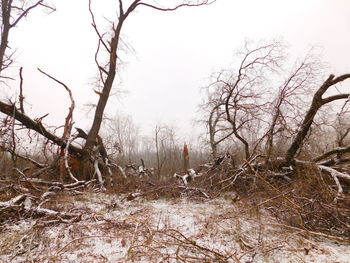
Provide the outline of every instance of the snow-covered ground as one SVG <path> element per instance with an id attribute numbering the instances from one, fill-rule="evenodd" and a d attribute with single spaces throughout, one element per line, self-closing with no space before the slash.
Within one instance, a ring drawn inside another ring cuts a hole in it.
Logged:
<path id="1" fill-rule="evenodd" d="M 266 211 L 237 200 L 234 194 L 208 201 L 191 201 L 186 199 L 160 200 L 146 200 L 138 198 L 129 202 L 121 196 L 88 193 L 84 195 L 66 197 L 57 203 L 63 207 L 74 209 L 83 213 L 82 220 L 69 224 L 46 224 L 44 219 L 25 219 L 15 222 L 10 221 L 0 226 L 0 262 L 140 262 L 265 262 L 281 263 L 298 262 L 350 263 L 350 244 L 342 243 L 288 228 L 275 221 Z"/>

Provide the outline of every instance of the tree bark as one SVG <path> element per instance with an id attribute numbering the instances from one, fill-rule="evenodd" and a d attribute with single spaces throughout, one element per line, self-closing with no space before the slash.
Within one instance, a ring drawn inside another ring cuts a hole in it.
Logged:
<path id="1" fill-rule="evenodd" d="M 185 142 L 183 149 L 183 155 L 184 169 L 185 173 L 190 167 L 190 161 L 188 147 L 186 143 Z"/>
<path id="2" fill-rule="evenodd" d="M 4 59 L 6 50 L 8 45 L 8 41 L 9 33 L 11 27 L 10 22 L 10 13 L 11 11 L 10 6 L 9 8 L 6 0 L 1 0 L 2 7 L 1 5 L 2 11 L 2 27 L 3 25 L 1 37 L 0 52 L 0 77 L 4 66 Z"/>

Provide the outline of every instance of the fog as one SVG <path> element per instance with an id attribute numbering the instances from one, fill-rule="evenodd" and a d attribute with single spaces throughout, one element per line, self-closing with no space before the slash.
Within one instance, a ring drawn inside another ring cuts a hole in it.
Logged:
<path id="1" fill-rule="evenodd" d="M 288 43 L 291 57 L 302 57 L 311 46 L 318 46 L 323 60 L 329 64 L 324 73 L 342 74 L 350 71 L 350 38 L 348 33 L 350 28 L 350 2 L 346 0 L 310 0 L 306 1 L 250 0 L 243 1 L 225 0 L 217 0 L 213 5 L 194 8 L 182 8 L 175 12 L 161 12 L 141 7 L 127 19 L 122 32 L 125 52 L 121 55 L 122 64 L 120 68 L 114 94 L 108 104 L 107 115 L 124 114 L 130 115 L 140 128 L 142 134 L 149 134 L 156 124 L 162 123 L 175 126 L 186 141 L 195 138 L 201 129 L 194 130 L 194 120 L 198 118 L 197 107 L 201 100 L 200 88 L 210 84 L 210 75 L 214 72 L 232 65 L 236 48 L 242 45 L 246 38 L 255 40 L 275 38 L 281 38 Z M 38 67 L 55 77 L 71 88 L 77 104 L 74 119 L 77 127 L 87 129 L 91 126 L 92 113 L 88 114 L 87 104 L 96 104 L 98 97 L 93 90 L 97 72 L 94 57 L 97 45 L 97 38 L 92 27 L 87 0 L 55 0 L 56 12 L 48 14 L 39 9 L 35 10 L 12 31 L 9 45 L 15 52 L 16 63 L 7 75 L 17 77 L 19 67 L 23 65 L 25 105 L 28 115 L 34 118 L 50 113 L 43 121 L 48 124 L 58 126 L 63 124 L 70 103 L 68 95 L 64 89 L 37 71 Z M 93 8 L 96 14 L 101 32 L 108 31 L 110 25 L 108 21 L 116 21 L 117 1 L 93 1 Z M 14 98 L 18 89 L 18 82 L 12 81 L 6 86 L 2 85 L 3 98 Z"/>

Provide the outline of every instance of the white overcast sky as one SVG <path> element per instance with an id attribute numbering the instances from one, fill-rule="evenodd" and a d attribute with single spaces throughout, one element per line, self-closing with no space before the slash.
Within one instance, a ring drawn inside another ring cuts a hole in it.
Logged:
<path id="1" fill-rule="evenodd" d="M 108 105 L 108 113 L 119 112 L 131 115 L 144 133 L 148 132 L 159 122 L 174 125 L 191 136 L 192 120 L 196 117 L 197 106 L 200 101 L 200 88 L 208 84 L 208 77 L 213 72 L 230 65 L 235 49 L 243 44 L 245 38 L 258 40 L 281 37 L 291 45 L 290 52 L 296 57 L 305 55 L 311 44 L 322 46 L 323 60 L 329 63 L 329 73 L 341 74 L 350 72 L 350 0 L 218 0 L 213 5 L 196 8 L 184 8 L 172 13 L 165 13 L 141 7 L 126 20 L 123 30 L 123 39 L 135 50 L 135 54 L 123 54 L 122 58 L 126 63 L 120 72 L 121 82 L 120 87 L 129 93 L 118 99 L 114 97 Z M 10 45 L 13 50 L 17 49 L 15 67 L 12 74 L 16 75 L 19 66 L 24 66 L 24 90 L 27 103 L 26 107 L 28 114 L 35 118 L 50 113 L 45 120 L 51 125 L 62 126 L 69 106 L 68 96 L 64 89 L 48 79 L 37 71 L 37 66 L 65 83 L 71 88 L 77 104 L 75 115 L 76 126 L 87 129 L 90 125 L 92 118 L 86 119 L 83 105 L 87 103 L 96 103 L 98 98 L 91 84 L 96 73 L 94 61 L 94 54 L 97 42 L 88 11 L 88 0 L 54 0 L 57 11 L 49 15 L 37 10 L 19 24 L 17 28 L 11 32 Z M 117 0 L 93 0 L 93 6 L 97 13 L 104 13 L 106 18 L 112 19 L 117 10 Z M 18 83 L 11 83 L 12 90 L 4 86 L 2 98 L 8 97 L 18 89 Z M 106 24 L 100 19 L 100 31 L 108 30 Z M 157 0 L 163 4 L 174 1 Z M 125 0 L 125 4 L 132 2 Z"/>

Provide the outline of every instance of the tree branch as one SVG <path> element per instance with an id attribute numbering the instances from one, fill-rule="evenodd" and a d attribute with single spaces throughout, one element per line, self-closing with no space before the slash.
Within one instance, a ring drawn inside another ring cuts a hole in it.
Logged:
<path id="1" fill-rule="evenodd" d="M 336 100 L 343 99 L 349 99 L 350 95 L 350 94 L 338 94 L 336 95 L 330 96 L 324 99 L 322 99 L 322 103 L 323 105 L 331 102 Z"/>
<path id="2" fill-rule="evenodd" d="M 0 102 L 0 112 L 1 112 L 9 116 L 13 115 L 15 119 L 21 123 L 27 128 L 35 131 L 42 135 L 49 140 L 58 145 L 64 147 L 66 146 L 66 142 L 61 138 L 52 133 L 47 130 L 46 129 L 40 121 L 37 121 L 33 120 L 25 114 L 19 111 L 15 106 L 15 105 L 5 103 L 1 101 Z M 82 149 L 72 145 L 69 146 L 69 151 L 80 154 L 82 153 Z"/>
<path id="3" fill-rule="evenodd" d="M 149 7 L 155 9 L 159 11 L 174 11 L 180 8 L 185 7 L 196 7 L 200 6 L 213 4 L 217 0 L 208 1 L 210 0 L 206 0 L 200 3 L 194 4 L 181 4 L 176 6 L 172 8 L 163 8 L 159 7 L 149 4 L 142 2 L 141 2 L 136 5 L 141 5 Z"/>
<path id="4" fill-rule="evenodd" d="M 318 162 L 326 158 L 327 158 L 332 155 L 337 154 L 343 154 L 349 152 L 350 152 L 350 145 L 346 147 L 342 147 L 336 148 L 321 155 L 313 159 L 314 162 Z"/>
<path id="5" fill-rule="evenodd" d="M 335 75 L 331 74 L 316 92 L 314 95 L 312 102 L 306 114 L 298 132 L 295 138 L 290 146 L 287 151 L 285 157 L 287 164 L 291 163 L 294 159 L 297 152 L 300 148 L 305 138 L 308 133 L 316 115 L 319 109 L 324 105 L 335 100 L 340 99 L 348 98 L 350 94 L 341 94 L 329 97 L 325 99 L 322 99 L 323 94 L 332 86 L 346 79 L 350 78 L 350 74 L 345 74 L 335 78 Z"/>

